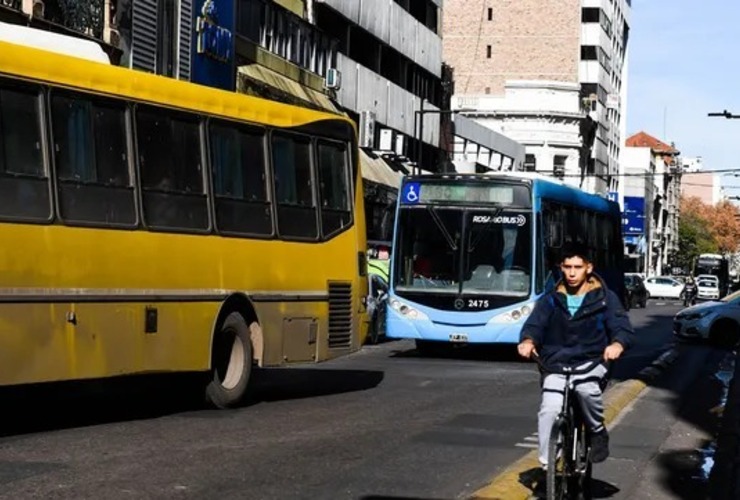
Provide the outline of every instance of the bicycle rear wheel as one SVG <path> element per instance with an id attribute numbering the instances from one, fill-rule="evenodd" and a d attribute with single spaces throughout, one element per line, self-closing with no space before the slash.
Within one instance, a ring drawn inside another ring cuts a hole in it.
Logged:
<path id="1" fill-rule="evenodd" d="M 568 488 L 569 484 L 568 477 L 569 473 L 568 468 L 568 451 L 570 448 L 570 437 L 569 426 L 565 418 L 559 417 L 553 425 L 550 435 L 548 450 L 548 462 L 546 484 L 546 495 L 547 500 L 563 500 L 568 498 Z"/>

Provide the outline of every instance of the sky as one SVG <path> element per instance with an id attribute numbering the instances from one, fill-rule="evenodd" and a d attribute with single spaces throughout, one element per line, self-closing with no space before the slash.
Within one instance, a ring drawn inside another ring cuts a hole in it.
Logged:
<path id="1" fill-rule="evenodd" d="M 740 119 L 710 118 L 706 113 L 726 110 L 740 116 L 740 0 L 632 0 L 628 54 L 627 100 L 626 104 L 627 136 L 643 131 L 669 144 L 673 141 L 683 157 L 701 156 L 707 169 L 726 169 L 737 168 L 740 176 Z M 722 176 L 722 183 L 728 190 L 727 195 L 740 196 L 740 177 Z"/>

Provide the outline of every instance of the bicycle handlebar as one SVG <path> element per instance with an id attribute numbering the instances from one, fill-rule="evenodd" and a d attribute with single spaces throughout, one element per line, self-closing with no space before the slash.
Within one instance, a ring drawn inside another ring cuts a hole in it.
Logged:
<path id="1" fill-rule="evenodd" d="M 534 359 L 534 360 L 542 371 L 548 373 L 570 375 L 576 375 L 588 373 L 590 371 L 599 364 L 603 364 L 607 369 L 607 373 L 611 367 L 612 361 L 595 360 L 591 361 L 585 361 L 582 367 L 565 367 L 560 371 L 556 371 L 548 369 L 543 364 L 539 355 L 533 353 L 530 359 Z"/>

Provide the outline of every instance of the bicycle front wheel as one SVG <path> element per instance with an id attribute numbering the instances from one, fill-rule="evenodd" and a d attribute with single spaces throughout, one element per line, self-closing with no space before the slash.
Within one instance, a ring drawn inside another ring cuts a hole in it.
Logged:
<path id="1" fill-rule="evenodd" d="M 548 448 L 548 462 L 546 484 L 547 500 L 562 500 L 568 498 L 568 455 L 570 436 L 569 427 L 567 421 L 562 417 L 557 419 L 552 428 Z"/>

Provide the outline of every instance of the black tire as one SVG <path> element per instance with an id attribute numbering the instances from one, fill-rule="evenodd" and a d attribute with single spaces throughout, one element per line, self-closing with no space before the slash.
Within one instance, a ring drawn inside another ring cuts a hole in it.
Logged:
<path id="1" fill-rule="evenodd" d="M 643 308 L 643 309 L 647 307 L 647 298 L 648 300 L 647 293 L 640 303 L 641 308 Z"/>
<path id="2" fill-rule="evenodd" d="M 385 336 L 385 332 L 386 314 L 384 309 L 376 309 L 370 324 L 367 339 L 367 343 L 374 345 L 380 341 L 381 337 Z"/>
<path id="3" fill-rule="evenodd" d="M 558 418 L 552 428 L 550 435 L 550 440 L 548 446 L 548 460 L 546 484 L 546 496 L 547 500 L 562 500 L 568 497 L 568 485 L 565 454 L 563 451 L 570 448 L 568 444 L 570 436 L 567 428 L 566 421 L 562 418 Z"/>
<path id="4" fill-rule="evenodd" d="M 237 312 L 232 312 L 225 319 L 219 330 L 214 336 L 212 350 L 210 380 L 206 388 L 206 399 L 217 408 L 225 409 L 235 407 L 242 401 L 246 394 L 251 376 L 253 360 L 253 351 L 250 330 L 242 315 Z M 258 327 L 257 323 L 252 323 L 251 327 Z"/>
<path id="5" fill-rule="evenodd" d="M 378 311 L 375 312 L 370 322 L 366 342 L 368 344 L 373 345 L 377 344 L 379 338 L 378 323 Z"/>

